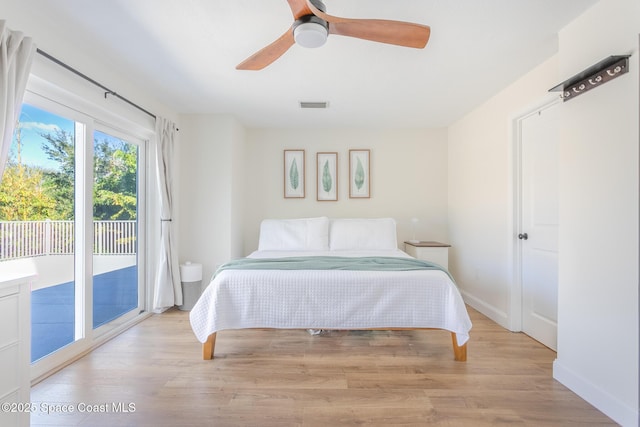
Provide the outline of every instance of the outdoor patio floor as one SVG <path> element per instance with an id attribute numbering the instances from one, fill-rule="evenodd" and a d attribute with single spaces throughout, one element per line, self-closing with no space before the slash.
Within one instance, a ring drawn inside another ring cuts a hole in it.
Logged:
<path id="1" fill-rule="evenodd" d="M 74 282 L 65 283 L 32 291 L 31 298 L 31 320 L 32 332 L 31 361 L 33 362 L 53 352 L 74 341 L 75 303 Z M 138 306 L 137 265 L 94 276 L 93 289 L 93 325 L 94 329 L 130 311 Z"/>

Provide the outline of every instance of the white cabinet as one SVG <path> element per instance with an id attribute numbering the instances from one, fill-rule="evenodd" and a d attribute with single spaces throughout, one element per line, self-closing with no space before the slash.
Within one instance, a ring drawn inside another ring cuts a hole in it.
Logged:
<path id="1" fill-rule="evenodd" d="M 411 242 L 405 241 L 405 252 L 418 259 L 433 262 L 447 269 L 448 269 L 448 252 L 450 245 L 438 242 L 428 241 Z"/>
<path id="2" fill-rule="evenodd" d="M 6 280 L 3 276 L 0 282 L 0 400 L 2 404 L 0 410 L 0 426 L 29 426 L 30 422 L 29 412 L 30 394 L 30 287 L 32 276 L 25 276 Z"/>

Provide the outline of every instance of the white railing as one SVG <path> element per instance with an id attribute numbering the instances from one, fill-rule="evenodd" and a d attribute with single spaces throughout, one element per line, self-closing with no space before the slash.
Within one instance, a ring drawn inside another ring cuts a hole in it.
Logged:
<path id="1" fill-rule="evenodd" d="M 94 254 L 109 255 L 127 255 L 136 254 L 137 242 L 136 236 L 137 226 L 137 221 L 134 220 L 130 221 L 94 221 Z"/>
<path id="2" fill-rule="evenodd" d="M 0 261 L 19 258 L 53 255 L 68 255 L 74 253 L 74 221 L 59 221 L 45 220 L 43 221 L 0 221 Z M 93 251 L 95 255 L 129 255 L 136 254 L 137 242 L 137 223 L 134 219 L 130 221 L 94 221 Z"/>

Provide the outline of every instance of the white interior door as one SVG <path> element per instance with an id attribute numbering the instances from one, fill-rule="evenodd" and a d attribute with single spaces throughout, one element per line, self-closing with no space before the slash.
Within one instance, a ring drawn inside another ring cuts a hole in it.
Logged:
<path id="1" fill-rule="evenodd" d="M 557 304 L 558 282 L 558 176 L 559 110 L 558 104 L 554 104 L 523 119 L 521 123 L 521 202 L 521 229 L 518 236 L 521 244 L 522 326 L 524 332 L 545 345 L 555 350 L 557 346 Z"/>

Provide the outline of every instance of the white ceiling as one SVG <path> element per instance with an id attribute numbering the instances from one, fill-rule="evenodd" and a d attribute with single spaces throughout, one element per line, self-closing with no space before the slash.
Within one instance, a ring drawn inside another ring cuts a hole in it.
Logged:
<path id="1" fill-rule="evenodd" d="M 351 18 L 376 18 L 417 22 L 431 26 L 431 38 L 425 49 L 418 50 L 332 35 L 326 45 L 315 50 L 294 46 L 277 61 L 262 71 L 237 71 L 234 66 L 277 38 L 291 26 L 292 18 L 287 2 L 282 0 L 32 0 L 32 5 L 38 14 L 54 21 L 61 36 L 87 46 L 115 71 L 126 75 L 165 104 L 180 113 L 231 113 L 248 127 L 440 127 L 450 124 L 557 51 L 557 32 L 597 0 L 325 0 L 328 14 Z M 328 110 L 300 110 L 298 101 L 329 101 Z M 46 51 L 46 40 L 37 42 Z"/>

